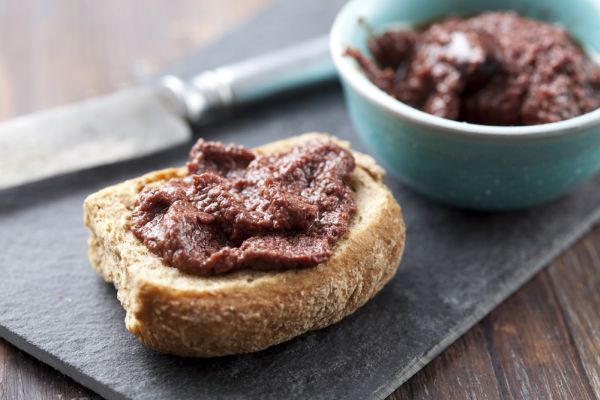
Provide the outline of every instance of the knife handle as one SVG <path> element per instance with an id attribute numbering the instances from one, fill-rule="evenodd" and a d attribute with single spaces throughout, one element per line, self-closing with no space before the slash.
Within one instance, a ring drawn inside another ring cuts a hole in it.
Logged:
<path id="1" fill-rule="evenodd" d="M 336 72 L 329 52 L 328 37 L 323 37 L 283 50 L 234 64 L 203 72 L 186 81 L 174 76 L 167 76 L 162 79 L 162 83 L 176 98 L 182 114 L 191 122 L 198 122 L 208 111 L 227 108 L 240 104 L 248 103 L 291 90 L 323 82 L 335 78 Z"/>

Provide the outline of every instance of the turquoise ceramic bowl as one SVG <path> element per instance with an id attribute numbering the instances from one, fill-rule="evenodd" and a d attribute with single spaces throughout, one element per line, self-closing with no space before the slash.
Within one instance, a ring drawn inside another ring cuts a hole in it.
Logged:
<path id="1" fill-rule="evenodd" d="M 373 0 L 352 0 L 344 7 L 337 17 L 331 32 L 331 45 L 332 55 L 341 79 L 350 116 L 360 136 L 377 158 L 395 175 L 416 190 L 434 199 L 460 207 L 484 210 L 507 210 L 527 207 L 547 202 L 567 193 L 594 175 L 600 168 L 600 110 L 572 119 L 550 124 L 522 127 L 503 127 L 479 125 L 453 121 L 433 116 L 403 104 L 380 90 L 367 79 L 354 60 L 342 54 L 347 45 L 357 48 L 368 54 L 366 29 L 358 21 L 363 19 L 377 31 L 397 22 L 416 24 L 452 13 L 470 15 L 490 10 L 514 10 L 523 15 L 563 24 L 577 39 L 594 52 L 600 54 L 600 0 Z"/>

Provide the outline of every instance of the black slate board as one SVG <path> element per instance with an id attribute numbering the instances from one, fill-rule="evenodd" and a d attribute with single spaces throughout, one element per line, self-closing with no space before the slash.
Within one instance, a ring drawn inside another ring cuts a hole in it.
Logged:
<path id="1" fill-rule="evenodd" d="M 157 354 L 144 348 L 123 327 L 124 312 L 115 297 L 115 291 L 92 272 L 86 257 L 87 233 L 82 226 L 81 205 L 85 196 L 99 188 L 151 170 L 184 162 L 188 144 L 159 155 L 52 179 L 36 184 L 0 192 L 0 320 L 0 336 L 110 399 L 333 398 L 384 398 L 475 323 L 584 232 L 600 217 L 600 176 L 579 189 L 576 193 L 546 206 L 516 213 L 486 214 L 454 210 L 426 200 L 390 177 L 387 181 L 403 207 L 408 227 L 408 242 L 401 269 L 391 283 L 365 307 L 335 326 L 308 334 L 256 354 L 204 360 L 188 359 Z M 339 89 L 334 86 L 270 104 L 251 107 L 227 122 L 201 127 L 202 136 L 254 145 L 310 130 L 328 131 L 351 141 L 357 149 L 363 149 L 347 118 Z M 324 3 L 319 0 L 283 1 L 215 46 L 173 68 L 185 74 L 326 32 L 340 1 Z"/>

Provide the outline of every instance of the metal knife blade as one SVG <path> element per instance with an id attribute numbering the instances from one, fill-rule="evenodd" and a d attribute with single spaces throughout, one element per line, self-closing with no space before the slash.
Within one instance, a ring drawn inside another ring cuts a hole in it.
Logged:
<path id="1" fill-rule="evenodd" d="M 64 107 L 17 118 L 0 124 L 0 189 L 6 188 L 73 171 L 150 154 L 189 140 L 191 136 L 190 123 L 199 121 L 210 111 L 256 100 L 278 93 L 324 81 L 336 77 L 335 69 L 330 57 L 327 38 L 320 38 L 290 48 L 236 64 L 204 72 L 186 81 L 174 76 L 164 77 L 162 84 L 129 89 Z"/>
<path id="2" fill-rule="evenodd" d="M 59 174 L 144 155 L 187 141 L 191 136 L 191 129 L 170 101 L 165 88 L 158 86 L 127 89 L 115 93 L 47 111 L 16 118 L 0 124 L 0 189 L 26 183 Z"/>

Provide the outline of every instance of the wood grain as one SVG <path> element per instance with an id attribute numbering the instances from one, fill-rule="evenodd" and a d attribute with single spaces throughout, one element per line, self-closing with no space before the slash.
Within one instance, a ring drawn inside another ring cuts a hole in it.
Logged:
<path id="1" fill-rule="evenodd" d="M 532 398 L 537 395 L 541 398 L 582 399 L 592 398 L 591 392 L 583 368 L 562 315 L 562 311 L 550 286 L 548 273 L 539 275 L 525 290 L 519 292 L 509 300 L 507 306 L 512 312 L 493 314 L 486 323 L 489 345 L 493 350 L 495 367 L 501 391 L 506 399 Z M 527 320 L 526 324 L 518 323 Z M 529 375 L 528 371 L 536 371 Z"/>
<path id="2" fill-rule="evenodd" d="M 558 302 L 563 313 L 562 317 L 570 334 L 573 347 L 590 384 L 590 388 L 596 398 L 600 398 L 600 235 L 593 234 L 586 237 L 579 244 L 576 251 L 569 251 L 556 262 L 557 267 L 549 270 L 549 280 L 556 293 Z"/>
<path id="3" fill-rule="evenodd" d="M 0 93 L 0 119 L 66 103 L 110 91 L 152 75 L 187 52 L 217 38 L 237 23 L 249 17 L 267 5 L 268 0 L 132 0 L 128 1 L 114 0 L 97 1 L 89 0 L 28 0 L 22 1 L 0 0 Z"/>
<path id="4" fill-rule="evenodd" d="M 89 0 L 30 0 L 20 1 L 0 0 L 0 119 L 65 103 L 106 92 L 149 76 L 191 50 L 216 38 L 232 26 L 265 6 L 269 0 L 109 0 L 100 2 Z M 595 229 L 505 302 L 393 394 L 389 399 L 484 399 L 497 400 L 526 398 L 537 399 L 600 399 L 600 229 Z M 0 339 L 0 399 L 100 399 L 97 395 Z"/>
<path id="5" fill-rule="evenodd" d="M 509 399 L 600 399 L 600 227 L 597 227 L 495 310 L 481 322 L 395 392 L 389 399 Z"/>
<path id="6" fill-rule="evenodd" d="M 389 400 L 412 399 L 416 400 L 435 399 L 463 399 L 498 400 L 502 398 L 499 390 L 491 357 L 487 350 L 486 330 L 484 324 L 478 324 L 464 336 L 421 371 L 392 395 Z"/>
<path id="7" fill-rule="evenodd" d="M 55 399 L 99 400 L 100 396 L 77 384 L 68 377 L 41 363 L 32 357 L 11 346 L 6 342 L 0 339 L 0 365 L 4 364 L 4 370 L 0 366 L 0 399 L 6 400 Z"/>

